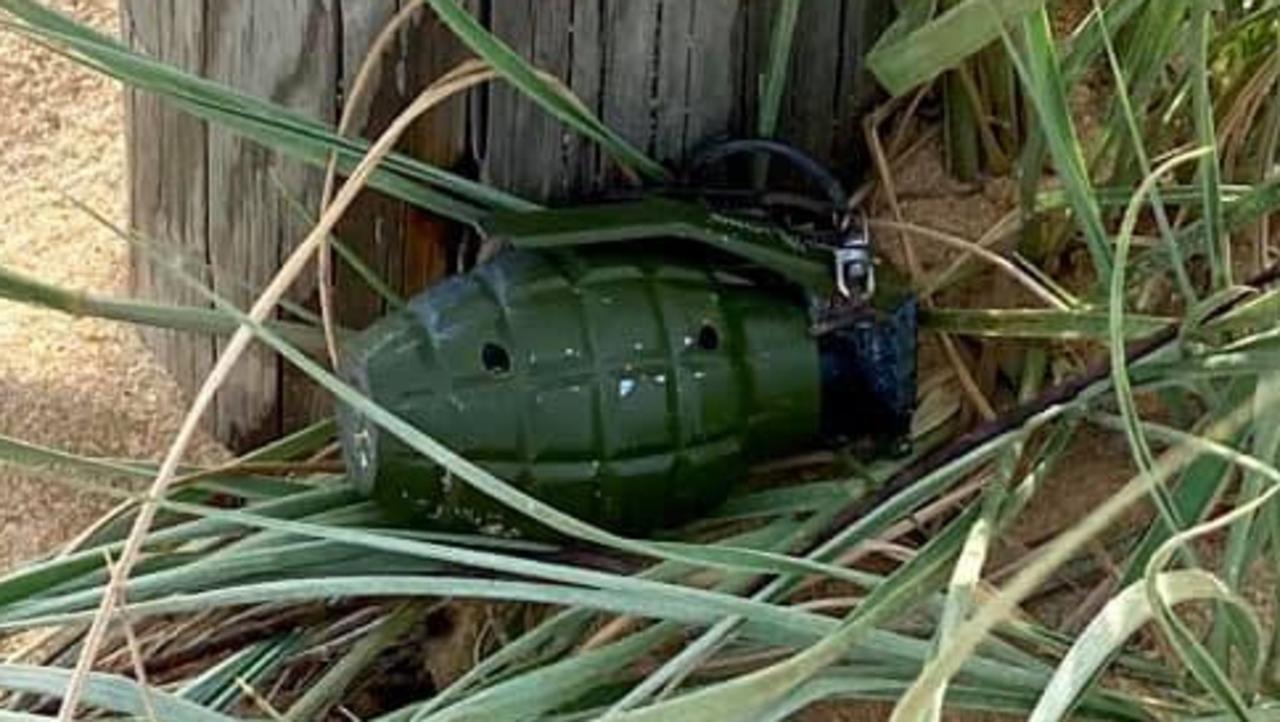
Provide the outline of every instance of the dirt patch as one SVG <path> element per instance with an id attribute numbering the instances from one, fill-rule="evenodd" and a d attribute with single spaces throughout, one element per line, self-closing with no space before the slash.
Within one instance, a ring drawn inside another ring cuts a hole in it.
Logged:
<path id="1" fill-rule="evenodd" d="M 73 288 L 118 295 L 128 294 L 126 245 L 60 196 L 62 192 L 120 222 L 125 215 L 122 109 L 117 85 L 8 32 L 0 31 L 0 170 L 8 187 L 0 197 L 0 265 Z M 0 434 L 89 455 L 146 458 L 158 457 L 175 433 L 185 406 L 177 387 L 153 361 L 134 329 L 122 324 L 70 317 L 0 300 Z M 114 502 L 100 495 L 82 492 L 0 465 L 0 570 L 50 550 L 82 529 Z M 116 30 L 116 0 L 59 0 L 51 5 L 109 33 Z M 204 459 L 221 452 L 204 437 L 192 457 Z"/>

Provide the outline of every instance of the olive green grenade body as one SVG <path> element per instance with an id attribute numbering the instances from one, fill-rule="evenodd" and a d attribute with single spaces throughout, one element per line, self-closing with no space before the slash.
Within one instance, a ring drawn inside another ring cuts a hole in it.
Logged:
<path id="1" fill-rule="evenodd" d="M 748 279 L 695 261 L 678 262 L 615 247 L 569 251 L 507 251 L 473 271 L 444 281 L 352 341 L 344 367 L 350 380 L 369 397 L 493 474 L 564 511 L 612 530 L 635 533 L 688 520 L 722 501 L 752 462 L 817 444 L 821 419 L 819 350 L 802 300 L 780 288 L 767 289 Z M 518 517 L 350 410 L 340 412 L 346 460 L 353 476 L 386 507 L 413 518 L 500 533 L 520 529 Z"/>

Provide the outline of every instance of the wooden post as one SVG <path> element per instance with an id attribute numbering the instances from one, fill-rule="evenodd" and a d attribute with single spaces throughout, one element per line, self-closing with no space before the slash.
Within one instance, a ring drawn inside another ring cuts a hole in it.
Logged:
<path id="1" fill-rule="evenodd" d="M 466 5 L 517 52 L 563 80 L 585 104 L 634 144 L 664 162 L 675 163 L 710 137 L 754 134 L 758 89 L 777 0 L 470 0 Z M 322 175 L 309 168 L 168 108 L 156 99 L 134 92 L 129 99 L 131 224 L 235 301 L 245 307 L 307 230 L 294 201 L 315 212 Z M 336 124 L 343 96 L 375 36 L 402 3 L 396 0 L 122 0 L 125 35 L 134 46 L 167 61 Z M 454 169 L 474 169 L 483 180 L 532 199 L 565 202 L 622 182 L 620 174 L 589 141 L 574 135 L 511 88 L 497 82 L 451 102 L 416 127 L 402 148 L 418 157 Z M 849 172 L 861 140 L 859 118 L 873 92 L 860 61 L 893 5 L 885 0 L 808 0 L 801 10 L 778 134 Z M 298 426 L 328 409 L 324 396 L 272 354 L 257 348 L 239 366 L 217 401 L 212 428 L 231 447 L 245 449 Z M 455 231 L 438 219 L 370 191 L 348 213 L 337 234 L 396 287 L 410 293 L 444 272 L 443 241 Z M 469 55 L 427 8 L 384 59 L 373 105 L 360 123 L 359 133 L 372 138 L 429 81 Z M 148 331 L 148 342 L 184 387 L 193 388 L 208 369 L 222 341 Z M 362 327 L 384 312 L 380 301 L 339 264 L 339 319 L 345 326 Z M 139 252 L 134 265 L 135 290 L 143 297 L 194 304 L 198 299 Z M 292 301 L 313 305 L 314 283 L 311 278 L 294 290 Z"/>

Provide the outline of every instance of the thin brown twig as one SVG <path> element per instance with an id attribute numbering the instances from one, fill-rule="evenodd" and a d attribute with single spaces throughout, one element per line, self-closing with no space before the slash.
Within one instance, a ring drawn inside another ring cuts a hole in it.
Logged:
<path id="1" fill-rule="evenodd" d="M 1272 54 L 1245 83 L 1218 125 L 1217 140 L 1219 147 L 1223 149 L 1224 163 L 1228 169 L 1236 166 L 1238 157 L 1243 148 L 1248 131 L 1254 126 L 1254 118 L 1263 102 L 1272 96 L 1267 91 L 1280 76 L 1280 59 Z"/>
<path id="2" fill-rule="evenodd" d="M 612 619 L 600 628 L 590 637 L 576 648 L 579 654 L 604 646 L 625 635 L 647 621 L 635 616 L 619 616 Z"/>
<path id="3" fill-rule="evenodd" d="M 983 488 L 987 481 L 987 474 L 979 474 L 973 479 L 941 497 L 932 503 L 892 525 L 876 538 L 883 542 L 895 540 L 911 532 L 924 529 L 930 522 L 952 513 Z M 852 567 L 870 553 L 870 548 L 859 545 L 851 549 L 837 560 L 836 565 L 844 567 Z"/>
<path id="4" fill-rule="evenodd" d="M 973 259 L 974 254 L 971 249 L 966 248 L 945 268 L 932 274 L 922 282 L 922 292 L 932 295 L 940 291 L 943 286 L 966 265 Z M 977 247 L 988 248 L 1013 235 L 1018 229 L 1019 210 L 1014 209 L 1004 215 L 974 243 Z"/>
<path id="5" fill-rule="evenodd" d="M 863 597 L 851 596 L 828 597 L 806 601 L 794 604 L 791 608 L 812 612 L 829 611 L 841 609 L 853 609 L 863 602 Z"/>
<path id="6" fill-rule="evenodd" d="M 272 720 L 276 722 L 287 722 L 285 716 L 275 709 L 273 705 L 255 688 L 242 677 L 237 675 L 234 679 L 235 684 L 246 697 L 259 709 L 266 714 Z"/>
<path id="7" fill-rule="evenodd" d="M 921 103 L 932 91 L 935 83 L 931 82 L 920 87 L 907 104 L 897 126 L 893 131 L 888 144 L 887 153 L 889 157 L 899 159 L 899 153 L 903 151 L 903 145 L 906 141 L 907 136 L 906 132 L 915 116 Z M 903 155 L 908 155 L 913 151 L 909 149 Z M 927 137 L 928 133 L 921 135 Z"/>
<path id="8" fill-rule="evenodd" d="M 1070 306 L 1055 294 L 1043 286 L 1040 282 L 1007 258 L 986 248 L 981 244 L 941 230 L 907 222 L 884 219 L 870 219 L 871 226 L 906 234 L 916 235 L 959 250 L 985 261 L 1011 278 L 1049 306 L 1058 310 L 1069 310 Z"/>
<path id="9" fill-rule="evenodd" d="M 1112 595 L 1123 576 L 1110 556 L 1098 541 L 1094 540 L 1090 545 L 1095 558 L 1099 560 L 1098 568 L 1105 573 L 1103 577 L 1076 607 L 1067 616 L 1062 625 L 1062 629 L 1078 633 Z"/>
<path id="10" fill-rule="evenodd" d="M 465 64 L 471 71 L 443 83 L 438 81 L 425 90 L 392 123 L 373 145 L 341 188 L 334 201 L 307 236 L 295 249 L 248 312 L 248 323 L 239 326 L 203 383 L 162 463 L 151 489 L 142 504 L 106 593 L 91 625 L 59 711 L 58 722 L 71 722 L 115 604 L 114 593 L 124 586 L 141 549 L 158 508 L 157 502 L 167 493 L 183 456 L 216 392 L 225 381 L 253 338 L 251 323 L 261 324 L 310 261 L 321 241 L 329 234 L 363 187 L 376 167 L 415 120 L 452 95 L 496 77 L 496 73 L 481 62 L 471 61 Z"/>
<path id="11" fill-rule="evenodd" d="M 119 617 L 135 675 L 135 679 L 146 717 L 151 722 L 156 722 L 158 718 L 156 715 L 143 654 L 128 612 L 122 612 Z M 104 550 L 103 555 L 106 568 L 114 573 L 114 565 L 109 553 Z M 124 591 L 120 590 L 120 595 L 122 603 L 124 598 Z"/>
<path id="12" fill-rule="evenodd" d="M 927 97 L 933 86 L 932 82 L 921 87 L 908 102 L 891 134 L 885 154 L 892 159 L 895 165 L 901 163 L 926 146 L 928 142 L 939 134 L 939 128 L 935 126 L 927 127 L 913 138 L 908 133 L 912 126 L 912 121 L 922 101 Z M 862 206 L 875 189 L 876 179 L 872 177 L 865 180 L 850 196 L 848 206 L 851 211 Z M 903 102 L 903 98 L 895 98 L 888 101 L 875 110 L 876 122 L 882 122 L 892 114 Z M 912 142 L 904 148 L 910 137 Z"/>
<path id="13" fill-rule="evenodd" d="M 314 462 L 323 460 L 331 457 L 337 454 L 341 448 L 340 442 L 334 441 L 308 457 L 307 461 Z"/>

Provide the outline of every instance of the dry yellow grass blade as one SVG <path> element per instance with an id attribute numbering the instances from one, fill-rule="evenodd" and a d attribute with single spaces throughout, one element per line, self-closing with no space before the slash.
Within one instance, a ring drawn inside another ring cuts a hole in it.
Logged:
<path id="1" fill-rule="evenodd" d="M 986 262 L 1007 275 L 1049 306 L 1057 310 L 1070 310 L 1070 306 L 1031 275 L 1003 256 L 988 249 L 980 242 L 976 242 L 945 232 L 919 225 L 887 219 L 871 219 L 870 226 L 876 228 L 919 236 L 962 251 Z"/>
<path id="2" fill-rule="evenodd" d="M 164 496 L 173 480 L 181 460 L 214 396 L 248 346 L 253 334 L 247 325 L 238 328 L 202 385 L 164 459 L 134 523 L 85 641 L 60 709 L 58 720 L 68 722 L 73 719 L 89 673 L 107 628 L 118 595 L 124 587 L 157 511 L 156 501 Z M 424 90 L 378 139 L 337 193 L 334 200 L 305 239 L 285 261 L 276 275 L 250 309 L 248 316 L 254 323 L 263 321 L 310 261 L 313 255 L 363 188 L 378 165 L 413 122 L 452 95 L 496 77 L 495 71 L 472 62 L 466 72 L 451 73 Z"/>

